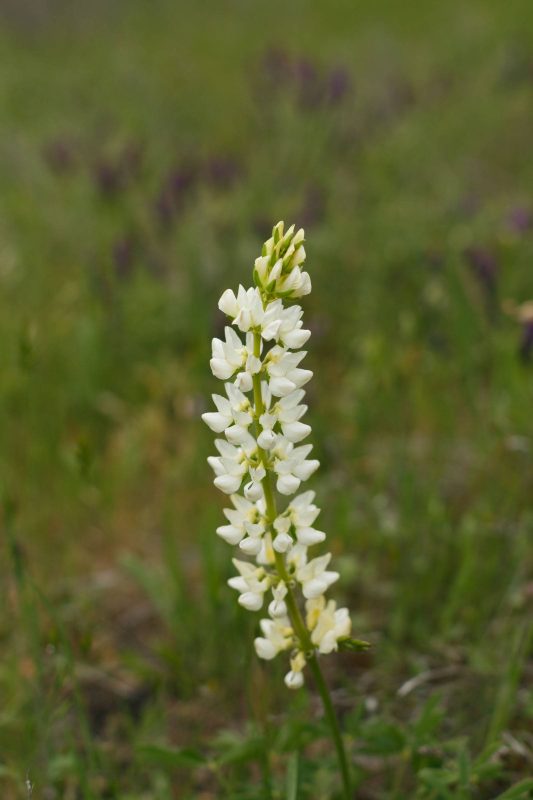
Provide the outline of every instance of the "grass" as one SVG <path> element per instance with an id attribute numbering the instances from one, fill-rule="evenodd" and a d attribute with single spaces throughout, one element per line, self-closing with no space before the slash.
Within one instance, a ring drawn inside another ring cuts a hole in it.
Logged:
<path id="1" fill-rule="evenodd" d="M 210 339 L 223 325 L 215 306 L 222 289 L 248 280 L 251 263 L 272 224 L 280 218 L 305 224 L 314 292 L 304 303 L 310 327 L 310 412 L 321 469 L 313 481 L 341 580 L 334 594 L 354 610 L 354 631 L 374 644 L 370 655 L 344 654 L 325 665 L 347 738 L 359 800 L 530 798 L 533 755 L 531 683 L 532 363 L 521 343 L 524 331 L 509 310 L 531 299 L 533 161 L 529 158 L 533 83 L 533 18 L 527 3 L 426 3 L 423 9 L 386 3 L 194 4 L 123 2 L 54 8 L 30 0 L 2 9 L 0 256 L 0 416 L 2 521 L 0 635 L 0 784 L 5 800 L 215 798 L 335 798 L 339 783 L 316 696 L 286 695 L 278 666 L 258 664 L 251 645 L 256 622 L 224 584 L 231 570 L 229 549 L 213 535 L 223 506 L 205 462 L 213 438 L 198 419 L 216 388 L 208 367 Z"/>

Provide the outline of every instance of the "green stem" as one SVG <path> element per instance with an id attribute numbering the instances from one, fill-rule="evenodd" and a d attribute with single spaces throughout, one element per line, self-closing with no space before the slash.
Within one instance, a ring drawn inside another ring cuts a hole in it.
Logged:
<path id="1" fill-rule="evenodd" d="M 344 793 L 346 800 L 352 800 L 353 796 L 351 784 L 350 772 L 338 719 L 333 706 L 331 695 L 318 661 L 316 653 L 313 653 L 312 657 L 308 659 L 308 663 L 314 678 L 317 687 L 321 697 L 326 717 L 328 721 L 335 746 L 342 777 Z"/>
<path id="2" fill-rule="evenodd" d="M 292 626 L 297 636 L 310 668 L 322 701 L 326 718 L 329 724 L 339 763 L 343 784 L 345 800 L 352 800 L 353 797 L 348 762 L 338 721 L 333 705 L 330 692 L 319 664 L 311 638 L 291 586 L 292 580 L 289 574 L 282 554 L 274 551 L 276 571 L 287 588 L 286 603 Z M 259 456 L 266 472 L 262 485 L 265 499 L 267 523 L 271 529 L 277 515 L 276 501 L 266 452 L 258 446 Z M 259 374 L 254 374 L 253 382 L 256 433 L 258 437 L 262 430 L 259 418 L 265 411 L 261 391 L 261 379 Z M 254 332 L 254 356 L 260 357 L 261 338 L 260 333 Z"/>

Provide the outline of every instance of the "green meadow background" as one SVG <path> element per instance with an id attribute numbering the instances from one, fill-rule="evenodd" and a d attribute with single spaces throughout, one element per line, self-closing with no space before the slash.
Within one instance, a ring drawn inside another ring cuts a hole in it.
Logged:
<path id="1" fill-rule="evenodd" d="M 0 8 L 0 783 L 2 800 L 277 800 L 334 800 L 341 788 L 315 690 L 290 694 L 282 684 L 284 663 L 260 663 L 251 648 L 258 616 L 241 610 L 225 581 L 232 573 L 231 549 L 214 534 L 225 505 L 206 463 L 214 438 L 199 419 L 218 387 L 209 370 L 210 340 L 223 329 L 216 303 L 224 288 L 250 283 L 252 262 L 278 218 L 305 226 L 313 294 L 302 301 L 312 336 L 306 363 L 316 374 L 308 390 L 314 445 L 322 467 L 311 481 L 341 579 L 331 594 L 353 611 L 354 634 L 372 643 L 369 653 L 334 656 L 323 661 L 347 740 L 358 800 L 523 800 L 533 796 L 532 602 L 533 462 L 533 311 L 525 305 L 533 299 L 533 9 L 530 2 L 283 2 L 127 0 L 88 3 L 2 0 Z"/>

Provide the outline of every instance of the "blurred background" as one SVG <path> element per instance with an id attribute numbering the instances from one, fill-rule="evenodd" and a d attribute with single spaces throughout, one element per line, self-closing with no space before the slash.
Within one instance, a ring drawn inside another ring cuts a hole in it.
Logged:
<path id="1" fill-rule="evenodd" d="M 164 800 L 178 798 L 335 798 L 339 784 L 315 693 L 286 693 L 282 663 L 259 664 L 251 646 L 258 617 L 240 609 L 225 580 L 232 574 L 231 549 L 214 535 L 225 505 L 206 463 L 214 438 L 200 420 L 218 386 L 209 369 L 210 341 L 224 326 L 216 301 L 225 288 L 250 283 L 252 262 L 278 219 L 304 226 L 313 292 L 303 303 L 312 336 L 308 349 L 310 420 L 321 468 L 312 482 L 341 580 L 332 594 L 353 610 L 354 633 L 372 642 L 371 652 L 328 659 L 325 666 L 348 737 L 359 800 L 530 797 L 533 756 L 531 635 L 533 494 L 533 9 L 527 0 L 411 3 L 327 1 L 218 2 L 1 0 L 0 7 L 0 368 L 1 538 L 0 559 L 0 782 L 2 798 Z M 286 771 L 298 780 L 297 795 L 285 791 Z"/>

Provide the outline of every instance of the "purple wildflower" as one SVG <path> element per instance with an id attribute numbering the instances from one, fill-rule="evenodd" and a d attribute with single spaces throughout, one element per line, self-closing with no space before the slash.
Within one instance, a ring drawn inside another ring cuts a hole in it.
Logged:
<path id="1" fill-rule="evenodd" d="M 120 163 L 105 159 L 101 159 L 93 165 L 93 179 L 96 186 L 101 195 L 108 198 L 116 196 L 123 187 L 124 181 L 124 175 Z"/>
<path id="2" fill-rule="evenodd" d="M 43 149 L 43 156 L 49 168 L 57 174 L 65 174 L 73 170 L 76 161 L 73 149 L 72 143 L 65 139 L 56 139 L 45 145 Z"/>
<path id="3" fill-rule="evenodd" d="M 522 336 L 519 348 L 519 355 L 523 361 L 530 361 L 533 356 L 533 318 L 523 322 L 522 332 Z"/>
<path id="4" fill-rule="evenodd" d="M 140 176 L 142 169 L 144 157 L 144 147 L 140 142 L 134 141 L 130 141 L 124 148 L 119 158 L 120 167 L 125 179 L 134 179 Z"/>
<path id="5" fill-rule="evenodd" d="M 174 214 L 174 205 L 172 196 L 167 186 L 164 186 L 159 192 L 156 197 L 153 204 L 153 208 L 155 215 L 163 227 L 168 228 L 171 224 Z"/>
<path id="6" fill-rule="evenodd" d="M 171 170 L 167 178 L 167 184 L 176 205 L 180 205 L 187 193 L 192 189 L 196 182 L 198 177 L 198 168 L 194 165 L 187 165 Z"/>
<path id="7" fill-rule="evenodd" d="M 214 156 L 207 160 L 205 169 L 208 183 L 215 188 L 220 189 L 226 189 L 230 188 L 238 181 L 242 174 L 242 170 L 241 166 L 237 160 L 230 156 Z"/>
<path id="8" fill-rule="evenodd" d="M 118 239 L 114 244 L 112 250 L 112 256 L 116 274 L 119 279 L 125 279 L 130 275 L 135 255 L 135 247 L 133 238 L 127 235 Z"/>
<path id="9" fill-rule="evenodd" d="M 264 55 L 261 66 L 261 70 L 264 77 L 271 87 L 275 88 L 287 82 L 291 74 L 291 59 L 288 53 L 281 48 L 270 48 Z"/>
<path id="10" fill-rule="evenodd" d="M 497 315 L 497 282 L 498 262 L 493 252 L 486 247 L 480 246 L 471 246 L 464 251 L 464 255 L 485 296 L 487 311 L 490 317 L 493 318 Z"/>
<path id="11" fill-rule="evenodd" d="M 473 246 L 465 249 L 465 256 L 474 274 L 484 288 L 489 292 L 493 292 L 496 288 L 496 281 L 498 265 L 495 255 L 486 247 Z"/>
<path id="12" fill-rule="evenodd" d="M 154 211 L 160 222 L 164 227 L 168 228 L 177 214 L 181 212 L 190 193 L 198 180 L 199 172 L 196 165 L 192 164 L 179 167 L 174 167 L 168 172 L 158 193 L 154 202 Z"/>
<path id="13" fill-rule="evenodd" d="M 533 228 L 533 216 L 530 209 L 526 207 L 520 206 L 510 211 L 507 217 L 507 227 L 512 233 L 519 234 L 524 234 Z"/>
<path id="14" fill-rule="evenodd" d="M 337 105 L 344 101 L 349 93 L 351 88 L 351 83 L 349 75 L 346 69 L 342 67 L 334 67 L 329 73 L 327 77 L 327 85 L 326 92 L 327 100 L 330 105 Z"/>
<path id="15" fill-rule="evenodd" d="M 313 62 L 306 58 L 302 58 L 297 60 L 294 66 L 294 76 L 297 93 L 297 99 L 300 107 L 306 110 L 310 110 L 315 109 L 322 104 L 325 92 L 325 87 L 317 68 Z"/>

